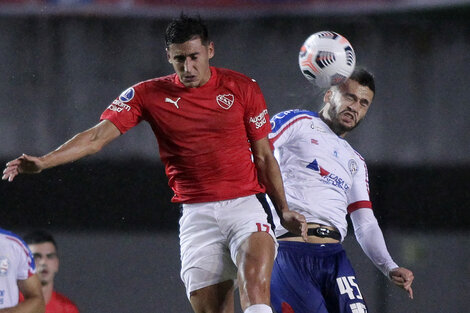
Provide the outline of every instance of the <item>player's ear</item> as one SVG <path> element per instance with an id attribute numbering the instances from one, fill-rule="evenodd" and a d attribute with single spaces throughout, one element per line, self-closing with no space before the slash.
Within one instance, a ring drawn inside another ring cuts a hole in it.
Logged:
<path id="1" fill-rule="evenodd" d="M 172 63 L 169 50 L 170 49 L 166 48 L 167 59 L 169 63 Z"/>
<path id="2" fill-rule="evenodd" d="M 208 58 L 210 59 L 214 56 L 215 52 L 214 47 L 214 43 L 211 41 L 208 45 Z"/>
<path id="3" fill-rule="evenodd" d="M 330 103 L 330 102 L 332 95 L 332 91 L 330 88 L 329 91 L 328 89 L 324 95 L 324 100 L 323 98 L 324 103 Z"/>

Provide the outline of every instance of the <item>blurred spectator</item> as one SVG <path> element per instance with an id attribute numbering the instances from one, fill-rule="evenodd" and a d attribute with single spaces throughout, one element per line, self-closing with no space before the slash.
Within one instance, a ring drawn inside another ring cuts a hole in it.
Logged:
<path id="1" fill-rule="evenodd" d="M 24 236 L 24 240 L 28 245 L 33 255 L 37 268 L 37 274 L 40 280 L 42 287 L 42 291 L 46 305 L 46 313 L 78 313 L 79 311 L 77 307 L 73 302 L 63 295 L 54 290 L 54 282 L 55 276 L 58 272 L 59 268 L 59 261 L 57 244 L 51 234 L 41 230 L 36 230 Z"/>

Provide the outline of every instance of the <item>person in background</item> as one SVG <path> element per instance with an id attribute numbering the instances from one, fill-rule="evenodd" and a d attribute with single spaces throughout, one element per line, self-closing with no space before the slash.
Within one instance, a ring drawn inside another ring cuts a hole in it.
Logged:
<path id="1" fill-rule="evenodd" d="M 45 307 L 40 281 L 35 273 L 36 270 L 34 260 L 30 251 L 22 239 L 17 235 L 9 231 L 0 228 L 0 313 L 44 313 Z M 24 300 L 19 304 L 19 295 L 20 291 L 24 296 Z"/>
<path id="2" fill-rule="evenodd" d="M 45 313 L 78 313 L 79 311 L 75 304 L 65 296 L 55 291 L 54 286 L 55 277 L 59 270 L 59 261 L 58 250 L 56 242 L 51 234 L 45 231 L 37 230 L 27 234 L 23 237 L 33 255 L 37 268 L 37 274 L 42 286 L 42 291 L 46 305 Z"/>

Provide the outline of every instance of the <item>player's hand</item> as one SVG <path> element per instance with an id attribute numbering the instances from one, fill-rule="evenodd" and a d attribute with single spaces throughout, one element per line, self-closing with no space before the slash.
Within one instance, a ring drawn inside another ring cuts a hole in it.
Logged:
<path id="1" fill-rule="evenodd" d="M 41 159 L 37 157 L 30 156 L 25 154 L 14 160 L 10 161 L 11 162 L 6 163 L 6 167 L 3 172 L 2 180 L 8 180 L 9 182 L 13 181 L 16 176 L 23 173 L 28 174 L 32 174 L 39 173 L 43 170 L 43 165 Z"/>
<path id="2" fill-rule="evenodd" d="M 290 232 L 299 235 L 301 235 L 305 242 L 309 239 L 307 234 L 308 228 L 305 217 L 301 214 L 297 212 L 288 210 L 289 211 L 283 211 L 282 216 L 280 219 L 281 225 L 285 228 Z"/>
<path id="3" fill-rule="evenodd" d="M 389 275 L 393 283 L 408 292 L 410 298 L 413 299 L 413 291 L 411 286 L 414 279 L 414 277 L 413 272 L 407 269 L 402 267 L 398 267 L 390 271 Z"/>

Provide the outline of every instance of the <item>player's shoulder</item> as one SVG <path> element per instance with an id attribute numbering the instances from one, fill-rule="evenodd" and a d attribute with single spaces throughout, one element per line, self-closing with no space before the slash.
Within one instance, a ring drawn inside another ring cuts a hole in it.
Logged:
<path id="1" fill-rule="evenodd" d="M 236 81 L 240 83 L 249 84 L 256 83 L 256 80 L 244 74 L 230 69 L 214 67 L 214 69 L 217 73 L 217 76 L 221 79 L 225 81 L 230 80 Z"/>
<path id="2" fill-rule="evenodd" d="M 311 120 L 319 118 L 318 113 L 306 110 L 294 109 L 280 112 L 271 117 L 271 124 L 272 132 L 276 132 L 288 125 L 306 120 Z"/>
<path id="3" fill-rule="evenodd" d="M 0 240 L 2 240 L 5 244 L 9 244 L 10 246 L 18 248 L 22 251 L 27 252 L 25 253 L 29 254 L 29 249 L 27 245 L 20 236 L 10 231 L 0 228 Z"/>
<path id="4" fill-rule="evenodd" d="M 174 73 L 168 75 L 149 79 L 139 82 L 132 87 L 139 87 L 137 88 L 146 87 L 157 87 L 162 86 L 160 87 L 165 87 L 169 85 L 173 85 L 175 84 L 175 80 L 176 74 Z"/>
<path id="5" fill-rule="evenodd" d="M 170 75 L 154 78 L 149 79 L 138 82 L 129 87 L 120 94 L 119 100 L 123 102 L 128 102 L 134 98 L 134 96 L 139 95 L 140 97 L 144 97 L 148 94 L 151 94 L 156 91 L 163 90 L 167 90 L 173 86 L 175 86 L 175 78 L 176 74 L 170 74 Z"/>
<path id="6" fill-rule="evenodd" d="M 350 150 L 350 154 L 353 155 L 358 162 L 365 164 L 366 162 L 364 158 L 357 150 L 353 148 L 349 142 L 344 139 L 343 139 L 346 144 L 346 150 L 347 148 L 349 152 Z"/>
<path id="7" fill-rule="evenodd" d="M 53 291 L 54 300 L 58 302 L 62 305 L 71 307 L 76 308 L 76 306 L 74 302 L 64 295 L 56 291 Z"/>

